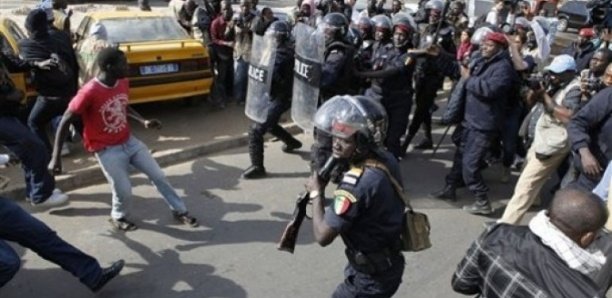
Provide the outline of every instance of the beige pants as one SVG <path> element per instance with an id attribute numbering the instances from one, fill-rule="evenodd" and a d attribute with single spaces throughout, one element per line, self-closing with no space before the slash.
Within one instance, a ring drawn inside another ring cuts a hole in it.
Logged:
<path id="1" fill-rule="evenodd" d="M 498 222 L 512 224 L 519 224 L 522 218 L 538 196 L 542 188 L 548 179 L 555 171 L 565 159 L 568 156 L 569 150 L 563 150 L 557 153 L 545 160 L 540 160 L 535 157 L 535 152 L 532 146 L 528 152 L 526 164 L 516 184 L 513 196 L 508 203 L 502 217 Z"/>

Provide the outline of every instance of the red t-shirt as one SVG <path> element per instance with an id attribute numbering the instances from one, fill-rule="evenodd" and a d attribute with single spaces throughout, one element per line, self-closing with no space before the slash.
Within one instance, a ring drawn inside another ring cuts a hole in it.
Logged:
<path id="1" fill-rule="evenodd" d="M 96 79 L 93 79 L 81 87 L 77 94 L 71 101 L 68 108 L 72 112 L 81 116 L 84 128 L 83 135 L 83 142 L 86 150 L 90 152 L 97 152 L 109 146 L 121 144 L 127 141 L 130 135 L 130 130 L 127 118 L 127 109 L 129 84 L 128 79 L 124 79 L 118 80 L 115 86 L 109 87 L 104 85 Z"/>

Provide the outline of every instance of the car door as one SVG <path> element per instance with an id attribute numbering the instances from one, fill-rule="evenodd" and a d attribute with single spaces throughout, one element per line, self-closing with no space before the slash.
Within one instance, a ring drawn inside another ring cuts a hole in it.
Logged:
<path id="1" fill-rule="evenodd" d="M 27 37 L 15 22 L 7 18 L 0 18 L 0 49 L 4 54 L 17 56 L 19 55 L 18 42 Z M 25 97 L 34 96 L 35 92 L 29 83 L 29 73 L 23 72 L 16 72 L 10 74 L 11 79 L 18 89 L 22 90 L 27 96 Z"/>

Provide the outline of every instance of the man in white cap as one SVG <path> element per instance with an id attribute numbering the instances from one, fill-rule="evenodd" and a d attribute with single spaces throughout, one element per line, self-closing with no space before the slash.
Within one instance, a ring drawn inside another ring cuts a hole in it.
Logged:
<path id="1" fill-rule="evenodd" d="M 514 193 L 507 206 L 502 217 L 498 222 L 513 224 L 519 224 L 524 214 L 533 203 L 548 178 L 562 163 L 568 156 L 570 149 L 566 127 L 570 119 L 581 106 L 581 99 L 580 82 L 576 75 L 576 63 L 570 55 L 559 55 L 553 59 L 552 63 L 544 69 L 550 79 L 546 85 L 542 84 L 531 90 L 527 100 L 541 102 L 544 107 L 544 112 L 537 121 L 533 143 L 529 150 L 525 167 L 516 184 Z"/>

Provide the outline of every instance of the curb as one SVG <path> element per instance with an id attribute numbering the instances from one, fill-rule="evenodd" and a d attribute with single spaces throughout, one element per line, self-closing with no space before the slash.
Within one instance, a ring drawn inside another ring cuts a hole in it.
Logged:
<path id="1" fill-rule="evenodd" d="M 152 154 L 155 159 L 162 168 L 172 165 L 184 162 L 215 153 L 248 145 L 248 133 L 243 133 L 242 135 L 231 137 L 226 139 L 213 141 L 178 149 L 171 149 Z M 56 187 L 62 189 L 64 192 L 105 182 L 106 180 L 99 166 L 98 165 L 73 171 L 66 174 L 56 177 Z M 0 196 L 21 200 L 26 197 L 25 184 L 18 184 L 0 192 Z M 293 135 L 298 134 L 304 131 L 294 123 L 282 126 Z M 266 136 L 266 140 L 270 140 L 271 136 Z M 135 173 L 135 170 L 130 173 Z"/>

